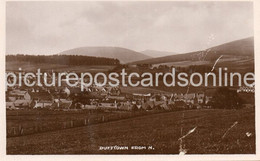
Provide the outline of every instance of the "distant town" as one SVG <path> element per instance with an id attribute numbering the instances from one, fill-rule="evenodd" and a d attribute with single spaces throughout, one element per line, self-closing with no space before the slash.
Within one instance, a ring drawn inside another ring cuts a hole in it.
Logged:
<path id="1" fill-rule="evenodd" d="M 212 99 L 215 93 L 211 92 L 203 92 L 203 91 L 180 93 L 182 92 L 162 93 L 123 93 L 120 88 L 120 86 L 112 87 L 108 85 L 102 86 L 93 85 L 89 87 L 86 87 L 83 92 L 79 84 L 77 87 L 71 87 L 66 84 L 66 80 L 65 77 L 62 81 L 62 86 L 58 87 L 54 86 L 55 87 L 37 86 L 29 87 L 23 86 L 21 87 L 17 85 L 13 87 L 8 87 L 6 94 L 6 107 L 8 110 L 29 109 L 39 109 L 62 110 L 70 110 L 81 109 L 96 110 L 100 109 L 107 110 L 124 110 L 128 111 L 145 110 L 152 110 L 156 109 L 165 110 L 172 110 L 176 108 L 198 109 L 203 108 L 212 108 L 213 104 Z M 234 91 L 237 93 L 254 93 L 254 87 L 241 86 Z"/>

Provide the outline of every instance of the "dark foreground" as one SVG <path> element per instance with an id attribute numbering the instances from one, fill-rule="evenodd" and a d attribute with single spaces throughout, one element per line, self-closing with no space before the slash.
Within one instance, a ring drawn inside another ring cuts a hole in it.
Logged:
<path id="1" fill-rule="evenodd" d="M 7 154 L 179 154 L 179 149 L 185 149 L 188 154 L 255 154 L 255 112 L 251 109 L 242 109 L 240 110 L 193 110 L 154 114 L 110 122 L 103 123 L 81 127 L 61 130 L 16 137 L 7 138 Z M 186 135 L 191 129 L 195 129 L 181 141 L 177 140 L 182 136 Z M 134 149 L 131 149 L 132 146 L 138 146 Z M 128 150 L 121 150 L 128 147 Z"/>

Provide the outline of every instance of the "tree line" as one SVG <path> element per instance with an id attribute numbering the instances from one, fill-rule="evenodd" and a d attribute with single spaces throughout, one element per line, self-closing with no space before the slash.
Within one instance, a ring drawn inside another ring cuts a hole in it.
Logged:
<path id="1" fill-rule="evenodd" d="M 70 65 L 116 65 L 120 64 L 120 61 L 118 59 L 99 57 L 84 56 L 74 55 L 47 55 L 49 56 L 43 55 L 29 55 L 19 54 L 17 55 L 7 55 L 6 57 L 6 61 L 18 61 L 29 62 L 39 64 L 45 64 L 43 63 L 50 64 Z"/>

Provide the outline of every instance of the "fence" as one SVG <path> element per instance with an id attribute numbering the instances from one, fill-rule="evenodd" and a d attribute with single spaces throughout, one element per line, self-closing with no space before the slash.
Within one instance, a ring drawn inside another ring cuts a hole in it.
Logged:
<path id="1" fill-rule="evenodd" d="M 14 126 L 13 125 L 9 126 L 7 126 L 7 137 L 14 137 L 26 135 L 30 135 L 31 134 L 45 132 L 59 130 L 72 128 L 84 126 L 87 126 L 95 124 L 107 122 L 120 120 L 135 117 L 142 116 L 150 114 L 159 113 L 161 113 L 161 111 L 148 111 L 150 112 L 144 111 L 141 111 L 137 112 L 118 113 L 111 115 L 103 115 L 91 117 L 87 117 L 78 119 L 74 119 L 63 121 L 57 121 L 59 122 L 53 121 L 48 121 L 44 122 L 40 121 L 35 121 L 29 125 L 23 125 L 22 123 Z"/>

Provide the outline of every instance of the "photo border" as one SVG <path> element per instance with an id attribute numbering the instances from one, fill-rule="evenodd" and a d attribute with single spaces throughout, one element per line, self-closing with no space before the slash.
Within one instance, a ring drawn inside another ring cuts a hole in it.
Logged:
<path id="1" fill-rule="evenodd" d="M 149 154 L 141 155 L 94 155 L 90 154 L 82 155 L 6 155 L 6 119 L 5 96 L 5 81 L 4 77 L 5 73 L 5 57 L 6 35 L 5 21 L 6 19 L 6 4 L 7 0 L 1 0 L 0 5 L 0 38 L 1 50 L 0 60 L 1 64 L 0 69 L 3 79 L 0 79 L 1 94 L 1 103 L 5 107 L 0 109 L 0 121 L 1 119 L 0 128 L 0 138 L 1 144 L 0 151 L 1 155 L 0 156 L 1 160 L 18 160 L 23 161 L 38 160 L 42 161 L 73 160 L 83 160 L 90 159 L 91 161 L 100 160 L 111 160 L 115 161 L 120 160 L 178 160 L 182 159 L 189 160 L 209 160 L 213 161 L 220 160 L 260 160 L 259 151 L 260 144 L 259 143 L 259 132 L 260 126 L 259 122 L 260 110 L 257 108 L 260 107 L 260 100 L 255 99 L 255 123 L 256 127 L 255 131 L 256 141 L 256 154 L 231 154 L 229 155 L 225 154 L 210 155 L 206 154 L 200 155 L 186 155 L 182 156 L 178 155 L 147 155 Z M 254 0 L 243 0 L 246 1 L 250 1 L 254 3 L 254 40 L 255 72 L 255 98 L 260 98 L 260 85 L 258 86 L 260 82 L 260 63 L 256 63 L 260 60 L 260 1 Z M 228 0 L 231 1 L 238 1 L 236 0 Z M 221 0 L 214 0 L 219 1 Z M 57 0 L 55 1 L 61 1 Z M 148 1 L 144 0 L 142 1 Z M 198 1 L 194 0 L 192 1 Z"/>

